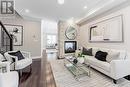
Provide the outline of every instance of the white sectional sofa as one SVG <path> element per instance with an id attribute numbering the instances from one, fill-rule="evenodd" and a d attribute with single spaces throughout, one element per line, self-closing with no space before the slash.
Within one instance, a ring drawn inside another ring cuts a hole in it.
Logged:
<path id="1" fill-rule="evenodd" d="M 117 80 L 126 76 L 130 75 L 130 58 L 128 56 L 129 54 L 124 50 L 107 49 L 106 48 L 90 47 L 88 48 L 92 48 L 93 52 L 92 50 L 93 56 L 85 56 L 85 63 L 88 64 L 93 68 L 99 71 L 112 78 L 113 78 L 115 84 Z M 110 50 L 112 52 L 119 52 L 119 56 L 117 57 L 120 57 L 116 59 L 111 61 L 112 62 L 107 62 L 101 61 L 97 59 L 94 57 L 97 51 L 98 51 L 100 50 L 106 52 L 108 52 L 108 55 L 111 55 L 109 54 Z"/>

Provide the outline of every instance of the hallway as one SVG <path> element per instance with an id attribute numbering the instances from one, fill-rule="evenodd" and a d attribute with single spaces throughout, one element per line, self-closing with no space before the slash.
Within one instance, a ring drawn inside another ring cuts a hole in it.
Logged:
<path id="1" fill-rule="evenodd" d="M 59 52 L 55 49 L 47 49 L 46 51 L 47 55 L 47 59 L 48 61 L 57 59 L 57 52 Z"/>

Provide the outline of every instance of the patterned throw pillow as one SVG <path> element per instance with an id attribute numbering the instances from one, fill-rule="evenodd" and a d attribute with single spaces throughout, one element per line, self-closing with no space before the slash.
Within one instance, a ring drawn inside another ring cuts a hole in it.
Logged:
<path id="1" fill-rule="evenodd" d="M 24 57 L 20 51 L 15 52 L 9 53 L 9 54 L 13 56 L 17 56 L 18 58 L 18 60 L 20 60 L 24 59 Z M 14 61 L 14 60 L 13 59 L 13 61 Z"/>

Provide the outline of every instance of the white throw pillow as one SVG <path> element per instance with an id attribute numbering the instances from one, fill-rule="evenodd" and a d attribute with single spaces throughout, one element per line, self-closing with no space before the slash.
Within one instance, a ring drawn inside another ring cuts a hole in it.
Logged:
<path id="1" fill-rule="evenodd" d="M 107 57 L 106 56 L 106 60 L 109 64 L 112 60 L 117 60 L 121 58 L 119 58 L 120 52 L 113 51 L 109 51 Z"/>
<path id="2" fill-rule="evenodd" d="M 107 52 L 107 54 L 110 50 L 106 48 L 101 48 L 100 51 Z"/>
<path id="3" fill-rule="evenodd" d="M 100 50 L 97 48 L 92 48 L 92 53 L 94 57 L 96 53 L 96 52 Z"/>

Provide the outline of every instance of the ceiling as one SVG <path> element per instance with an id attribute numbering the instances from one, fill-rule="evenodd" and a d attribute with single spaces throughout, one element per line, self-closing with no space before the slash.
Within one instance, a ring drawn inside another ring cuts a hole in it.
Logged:
<path id="1" fill-rule="evenodd" d="M 67 20 L 71 18 L 75 18 L 74 19 L 79 21 L 94 14 L 96 14 L 96 12 L 100 11 L 104 11 L 110 9 L 115 6 L 120 4 L 128 0 L 65 0 L 65 3 L 62 5 L 58 4 L 57 1 L 58 0 L 16 0 L 15 3 L 15 8 L 17 12 L 21 15 L 26 18 L 43 19 L 48 19 L 57 21 L 60 20 Z M 87 6 L 87 9 L 84 9 L 84 6 Z"/>

